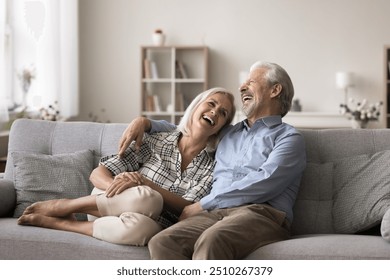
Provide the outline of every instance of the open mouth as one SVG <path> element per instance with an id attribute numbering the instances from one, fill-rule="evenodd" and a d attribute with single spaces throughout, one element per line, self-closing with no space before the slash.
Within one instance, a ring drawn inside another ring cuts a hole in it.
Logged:
<path id="1" fill-rule="evenodd" d="M 243 95 L 242 97 L 242 101 L 243 103 L 247 101 L 252 100 L 252 96 L 248 95 Z"/>
<path id="2" fill-rule="evenodd" d="M 203 115 L 203 117 L 202 118 L 208 122 L 211 126 L 214 126 L 215 125 L 215 121 L 208 116 L 207 115 Z"/>

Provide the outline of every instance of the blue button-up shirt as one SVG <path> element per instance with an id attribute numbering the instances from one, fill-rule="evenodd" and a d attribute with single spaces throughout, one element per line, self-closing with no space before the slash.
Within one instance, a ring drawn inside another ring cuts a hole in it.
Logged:
<path id="1" fill-rule="evenodd" d="M 204 197 L 200 201 L 202 208 L 208 210 L 219 208 L 227 208 L 255 203 L 266 203 L 277 209 L 285 212 L 288 220 L 292 223 L 293 215 L 292 209 L 299 189 L 301 176 L 306 165 L 305 145 L 303 137 L 294 127 L 282 122 L 281 116 L 270 116 L 257 120 L 250 128 L 245 120 L 227 128 L 217 148 L 213 184 L 210 194 Z M 165 130 L 167 126 L 157 122 L 152 122 L 152 130 Z"/>

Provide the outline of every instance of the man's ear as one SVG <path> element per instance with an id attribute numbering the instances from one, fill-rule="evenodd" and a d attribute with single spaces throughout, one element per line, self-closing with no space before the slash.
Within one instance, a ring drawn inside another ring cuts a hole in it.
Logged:
<path id="1" fill-rule="evenodd" d="M 279 84 L 275 84 L 272 88 L 271 94 L 271 98 L 278 98 L 282 90 L 282 85 L 278 83 Z"/>

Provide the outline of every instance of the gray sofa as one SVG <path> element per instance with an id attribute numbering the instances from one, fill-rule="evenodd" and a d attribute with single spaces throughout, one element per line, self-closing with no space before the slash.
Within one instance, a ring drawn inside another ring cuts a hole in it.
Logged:
<path id="1" fill-rule="evenodd" d="M 366 130 L 336 129 L 302 130 L 306 142 L 308 162 L 294 209 L 294 221 L 292 225 L 292 239 L 271 244 L 258 249 L 246 258 L 253 259 L 390 259 L 389 227 L 390 189 L 389 161 L 388 152 L 390 148 L 390 130 L 386 129 Z M 97 165 L 99 158 L 117 152 L 118 140 L 127 124 L 106 124 L 83 122 L 55 122 L 21 119 L 14 122 L 10 132 L 8 159 L 4 176 L 0 181 L 0 259 L 149 259 L 149 253 L 146 247 L 125 246 L 112 244 L 79 234 L 35 227 L 17 225 L 17 219 L 13 217 L 17 208 L 26 204 L 26 197 L 48 199 L 50 195 L 75 197 L 91 190 L 90 182 L 74 183 L 73 178 L 89 181 L 84 174 Z M 66 189 L 69 184 L 80 184 L 80 188 L 70 192 Z M 76 151 L 92 151 L 90 155 L 83 154 L 82 160 Z M 73 172 L 78 175 L 70 176 L 65 172 Z M 27 190 L 31 185 L 35 187 L 35 191 Z M 47 163 L 54 168 L 44 168 Z M 53 193 L 44 188 L 53 188 Z M 51 180 L 59 181 L 51 185 Z M 45 185 L 41 190 L 39 184 Z M 387 220 L 382 222 L 384 215 Z M 382 223 L 382 235 L 380 231 Z"/>

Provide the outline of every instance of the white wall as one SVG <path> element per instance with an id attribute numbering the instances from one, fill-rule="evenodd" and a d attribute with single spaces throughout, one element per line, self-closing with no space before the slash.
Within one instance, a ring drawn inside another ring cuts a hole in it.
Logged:
<path id="1" fill-rule="evenodd" d="M 340 71 L 353 71 L 357 77 L 357 85 L 349 92 L 352 97 L 365 98 L 373 102 L 384 99 L 384 45 L 390 44 L 390 1 L 384 0 L 190 0 L 80 0 L 80 63 L 81 119 L 89 119 L 88 114 L 99 115 L 99 121 L 126 122 L 140 114 L 140 45 L 151 45 L 151 33 L 157 28 L 161 28 L 167 35 L 167 44 L 206 44 L 210 49 L 210 87 L 222 86 L 236 92 L 238 99 L 239 72 L 247 69 L 255 60 L 264 60 L 276 62 L 285 68 L 290 74 L 295 86 L 296 98 L 300 99 L 304 111 L 338 112 L 339 103 L 345 101 L 342 92 L 335 87 L 335 72 Z"/>

